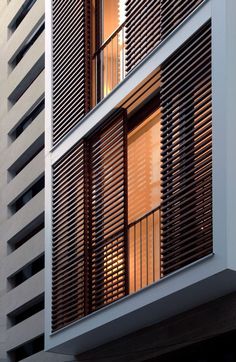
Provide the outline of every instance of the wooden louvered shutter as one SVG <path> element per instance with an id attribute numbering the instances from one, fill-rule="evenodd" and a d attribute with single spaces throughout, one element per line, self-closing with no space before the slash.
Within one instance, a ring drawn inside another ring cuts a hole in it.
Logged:
<path id="1" fill-rule="evenodd" d="M 52 330 L 56 330 L 84 316 L 86 312 L 86 282 L 85 278 L 86 258 L 86 218 L 84 217 L 86 210 L 86 184 L 84 168 L 85 162 L 85 151 L 84 142 L 81 142 L 56 163 L 53 168 L 53 246 L 52 269 Z"/>
<path id="2" fill-rule="evenodd" d="M 205 0 L 126 0 L 126 71 L 129 72 L 150 52 L 178 26 L 198 5 Z"/>
<path id="3" fill-rule="evenodd" d="M 162 65 L 161 69 L 162 75 L 161 97 L 162 117 L 162 160 L 161 164 L 162 170 L 162 219 L 161 223 L 162 233 L 162 276 L 166 275 L 185 265 L 211 253 L 212 249 L 212 142 L 211 101 L 211 26 L 208 24 L 200 30 Z"/>
<path id="4" fill-rule="evenodd" d="M 126 71 L 129 72 L 159 43 L 161 34 L 160 33 L 160 1 L 154 0 L 127 0 L 126 5 Z"/>
<path id="5" fill-rule="evenodd" d="M 162 39 L 163 39 L 167 36 L 186 18 L 198 5 L 204 1 L 205 0 L 161 0 L 161 29 Z"/>
<path id="6" fill-rule="evenodd" d="M 90 249 L 90 299 L 91 311 L 93 311 L 124 296 L 128 290 L 125 252 L 127 240 L 127 168 L 127 144 L 125 125 L 125 116 L 123 112 L 115 116 L 109 124 L 96 132 L 89 141 L 90 177 Z"/>
<path id="7" fill-rule="evenodd" d="M 90 89 L 91 51 L 91 45 L 90 41 L 91 35 L 91 21 L 90 0 L 73 0 L 69 1 L 53 0 L 53 28 L 52 32 L 53 42 L 53 133 L 53 143 L 55 144 L 79 122 L 90 109 L 91 93 Z"/>

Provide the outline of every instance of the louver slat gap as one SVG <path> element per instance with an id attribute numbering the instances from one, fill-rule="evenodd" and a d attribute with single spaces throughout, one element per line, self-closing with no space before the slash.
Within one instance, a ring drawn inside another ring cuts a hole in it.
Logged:
<path id="1" fill-rule="evenodd" d="M 52 272 L 52 329 L 56 330 L 80 318 L 85 315 L 85 300 L 84 296 L 85 284 L 85 276 L 84 269 L 85 267 L 86 253 L 85 237 L 86 229 L 84 214 L 85 208 L 85 180 L 84 165 L 85 151 L 84 142 L 81 142 L 53 166 L 53 212 L 56 207 L 57 217 L 53 219 L 53 249 Z M 70 180 L 73 179 L 73 184 Z"/>
<path id="2" fill-rule="evenodd" d="M 90 42 L 91 28 L 91 16 L 90 1 L 84 0 L 78 0 L 61 2 L 60 0 L 53 0 L 52 4 L 53 18 L 53 76 L 53 144 L 57 143 L 63 137 L 79 122 L 90 109 L 90 104 L 91 54 L 91 46 Z"/>
<path id="3" fill-rule="evenodd" d="M 127 219 L 126 160 L 127 146 L 124 115 L 123 112 L 116 116 L 114 120 L 102 129 L 97 132 L 89 139 L 89 156 L 91 168 L 90 177 L 90 221 L 91 225 L 90 234 L 90 270 L 91 282 L 90 280 L 91 311 L 96 310 L 124 296 L 128 288 L 126 279 L 126 263 Z"/>
<path id="4" fill-rule="evenodd" d="M 209 23 L 200 30 L 162 65 L 161 69 L 162 77 L 161 96 L 162 118 L 161 127 L 162 137 L 162 197 L 161 220 L 162 244 L 161 256 L 162 266 L 162 277 L 212 252 L 212 148 L 211 97 L 211 27 Z"/>
<path id="5" fill-rule="evenodd" d="M 131 0 L 127 0 L 126 5 L 126 71 L 129 72 L 149 53 L 163 40 L 192 12 L 205 0 L 143 0 L 137 1 Z"/>

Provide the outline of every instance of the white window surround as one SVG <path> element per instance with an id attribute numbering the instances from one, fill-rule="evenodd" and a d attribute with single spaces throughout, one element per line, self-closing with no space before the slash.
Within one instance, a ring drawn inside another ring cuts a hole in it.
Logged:
<path id="1" fill-rule="evenodd" d="M 206 0 L 159 46 L 133 70 L 127 78 L 121 83 L 101 102 L 57 145 L 52 150 L 51 101 L 52 89 L 50 79 L 52 78 L 51 69 L 51 9 L 48 1 L 46 5 L 46 120 L 45 126 L 46 130 L 46 209 L 45 213 L 46 217 L 46 242 L 45 249 L 46 253 L 45 284 L 46 305 L 45 312 L 45 349 L 53 352 L 69 354 L 76 354 L 95 347 L 162 320 L 236 290 L 236 227 L 234 210 L 236 203 L 236 165 L 235 161 L 236 147 L 235 137 L 236 131 L 235 113 L 236 81 L 236 48 L 235 44 L 236 28 L 234 17 L 236 10 L 236 0 Z M 51 204 L 52 198 L 51 175 L 51 167 L 62 155 L 106 116 L 111 110 L 117 106 L 126 95 L 153 71 L 203 24 L 212 17 L 212 50 L 213 60 L 212 69 L 213 89 L 212 93 L 213 99 L 213 228 L 214 254 L 204 258 L 180 270 L 141 290 L 97 311 L 66 327 L 51 334 Z"/>

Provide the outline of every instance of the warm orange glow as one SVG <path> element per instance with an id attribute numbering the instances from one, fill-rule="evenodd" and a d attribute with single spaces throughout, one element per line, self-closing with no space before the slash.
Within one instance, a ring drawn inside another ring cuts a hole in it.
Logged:
<path id="1" fill-rule="evenodd" d="M 116 34 L 116 35 L 107 45 L 104 49 L 103 54 L 103 96 L 108 95 L 115 86 L 123 79 L 124 75 L 124 58 L 123 60 L 125 43 L 124 35 L 125 37 L 124 30 L 122 30 Z M 104 18 L 103 23 L 103 42 L 107 40 L 125 20 L 125 0 L 103 0 L 103 14 Z"/>
<path id="2" fill-rule="evenodd" d="M 128 220 L 129 224 L 135 222 L 149 212 L 160 205 L 160 111 L 158 110 L 150 116 L 130 133 L 128 137 Z M 157 210 L 129 228 L 129 280 L 130 292 L 135 291 L 147 285 L 160 278 L 160 212 Z"/>
<path id="3" fill-rule="evenodd" d="M 129 197 L 128 210 L 128 222 L 130 223 L 136 220 L 140 217 L 160 204 L 160 112 L 159 110 L 150 116 L 130 133 L 128 137 L 128 193 Z"/>
<path id="4" fill-rule="evenodd" d="M 104 288 L 106 292 L 106 300 L 104 300 L 104 304 L 108 304 L 115 300 L 122 295 L 123 291 L 123 279 L 124 261 L 123 254 L 124 253 L 120 254 L 120 250 L 117 246 L 117 241 L 119 244 L 119 240 L 115 240 L 115 242 L 107 247 L 104 247 L 104 276 L 103 274 L 104 282 Z M 118 286 L 115 296 L 114 294 L 114 284 Z M 120 293 L 119 290 L 119 283 L 120 285 Z"/>
<path id="5" fill-rule="evenodd" d="M 125 19 L 125 0 L 103 0 L 103 35 L 102 42 L 106 41 L 110 36 L 119 26 L 119 25 L 123 23 Z"/>

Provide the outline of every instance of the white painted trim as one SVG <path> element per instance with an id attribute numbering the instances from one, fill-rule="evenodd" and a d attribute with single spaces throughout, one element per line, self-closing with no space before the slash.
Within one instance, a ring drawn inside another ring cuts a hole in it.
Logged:
<path id="1" fill-rule="evenodd" d="M 45 307 L 45 341 L 47 340 L 47 336 L 51 333 L 51 322 L 52 318 L 51 313 L 52 307 L 51 303 L 52 285 L 52 245 L 51 241 L 52 229 L 52 178 L 51 155 L 50 151 L 52 142 L 52 2 L 48 0 L 45 0 L 45 72 Z"/>

